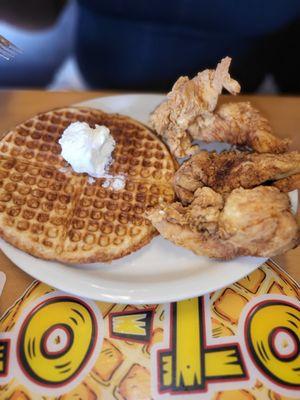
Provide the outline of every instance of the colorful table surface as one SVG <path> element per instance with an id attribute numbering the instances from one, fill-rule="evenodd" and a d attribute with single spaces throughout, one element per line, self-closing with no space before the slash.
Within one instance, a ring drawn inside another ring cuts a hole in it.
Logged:
<path id="1" fill-rule="evenodd" d="M 39 281 L 27 282 L 24 276 L 13 275 L 10 267 L 4 268 L 0 263 L 0 281 L 6 276 L 20 292 L 18 298 L 12 297 L 4 303 L 1 298 L 2 311 L 7 310 L 0 319 L 0 399 L 11 400 L 98 400 L 163 400 L 167 399 L 194 400 L 285 400 L 300 398 L 300 334 L 299 286 L 282 270 L 272 263 L 267 263 L 236 283 L 201 297 L 168 304 L 134 306 L 92 301 L 60 292 Z"/>

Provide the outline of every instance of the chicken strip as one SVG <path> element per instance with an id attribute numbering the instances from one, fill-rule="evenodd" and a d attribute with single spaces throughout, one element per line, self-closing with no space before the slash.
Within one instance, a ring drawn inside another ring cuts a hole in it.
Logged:
<path id="1" fill-rule="evenodd" d="M 252 256 L 271 257 L 282 253 L 298 245 L 299 241 L 299 231 L 296 220 L 290 211 L 290 204 L 288 196 L 273 187 L 259 186 L 252 189 L 235 189 L 228 195 L 222 195 L 207 187 L 203 187 L 196 190 L 194 200 L 190 205 L 185 207 L 180 203 L 176 203 L 160 206 L 148 212 L 149 219 L 162 236 L 176 244 L 191 250 L 196 254 L 219 259 L 231 259 L 238 256 Z"/>
<path id="2" fill-rule="evenodd" d="M 224 88 L 229 92 L 234 95 L 240 92 L 240 87 L 237 81 L 233 80 L 228 73 L 231 59 L 226 56 L 217 66 L 216 70 L 205 70 L 197 74 L 191 81 L 185 76 L 178 79 L 164 102 L 155 109 L 150 118 L 150 124 L 157 133 L 165 140 L 173 154 L 178 158 L 196 153 L 198 147 L 192 144 L 193 139 L 202 140 L 208 142 L 221 141 L 236 145 L 249 147 L 260 153 L 270 152 L 279 153 L 286 151 L 290 141 L 277 138 L 273 135 L 269 122 L 254 108 L 247 102 L 223 104 L 216 110 L 218 98 Z"/>
<path id="3" fill-rule="evenodd" d="M 275 185 L 283 191 L 289 191 L 300 188 L 300 153 L 296 151 L 282 154 L 263 154 L 234 151 L 225 151 L 221 153 L 202 151 L 193 156 L 180 167 L 175 174 L 174 179 L 174 185 L 175 191 L 178 197 L 183 204 L 188 204 L 192 202 L 194 197 L 194 192 L 201 187 L 207 186 L 219 193 L 228 193 L 237 188 L 252 188 L 256 186 L 264 184 Z"/>
<path id="4" fill-rule="evenodd" d="M 192 145 L 192 138 L 187 128 L 196 122 L 198 116 L 209 117 L 216 107 L 219 96 L 224 88 L 233 94 L 239 93 L 240 89 L 239 83 L 231 78 L 228 71 L 231 59 L 226 56 L 217 66 L 216 70 L 205 70 L 197 74 L 191 81 L 187 76 L 181 77 L 176 81 L 171 91 L 167 96 L 167 100 L 157 107 L 150 117 L 150 124 L 159 135 L 162 136 L 169 146 L 172 153 L 177 157 L 183 157 L 187 155 L 192 154 L 198 149 Z"/>

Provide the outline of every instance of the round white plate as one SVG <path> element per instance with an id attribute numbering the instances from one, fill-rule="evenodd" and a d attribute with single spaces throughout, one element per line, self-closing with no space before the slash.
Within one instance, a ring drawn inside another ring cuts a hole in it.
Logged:
<path id="1" fill-rule="evenodd" d="M 227 262 L 220 262 L 203 257 L 196 256 L 192 252 L 176 246 L 161 237 L 156 237 L 147 245 L 137 252 L 109 264 L 99 263 L 86 265 L 70 266 L 55 262 L 45 261 L 34 257 L 15 248 L 4 241 L 0 239 L 0 248 L 16 265 L 35 278 L 57 288 L 73 294 L 107 302 L 133 304 L 145 304 L 171 302 L 204 294 L 228 285 L 240 279 L 254 270 L 264 262 L 264 258 L 243 257 Z M 158 95 L 123 95 L 90 100 L 79 104 L 84 106 L 102 109 L 107 112 L 118 112 L 132 117 L 146 124 L 150 112 L 162 101 L 163 97 Z M 297 208 L 297 192 L 293 192 L 292 197 L 293 207 Z M 214 145 L 215 150 L 221 149 L 220 145 Z M 210 144 L 208 148 L 213 149 Z"/>

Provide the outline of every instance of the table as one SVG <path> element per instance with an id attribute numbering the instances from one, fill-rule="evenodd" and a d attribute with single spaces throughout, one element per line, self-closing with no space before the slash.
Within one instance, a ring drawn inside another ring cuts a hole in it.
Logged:
<path id="1" fill-rule="evenodd" d="M 52 108 L 64 106 L 92 98 L 116 94 L 116 92 L 108 91 L 68 92 L 52 92 L 27 90 L 23 91 L 13 91 L 0 91 L 0 132 L 3 134 L 16 124 L 39 112 L 46 111 Z M 300 97 L 260 96 L 240 96 L 236 97 L 232 97 L 232 101 L 250 101 L 261 110 L 264 115 L 270 120 L 278 136 L 291 138 L 293 142 L 291 148 L 300 150 Z M 300 269 L 297 262 L 300 261 L 300 246 L 274 259 L 298 282 L 300 282 Z M 25 287 L 33 279 L 28 276 L 28 280 L 24 276 L 24 272 L 20 270 L 0 252 L 0 265 L 6 264 L 7 278 L 7 285 L 5 292 L 12 296 L 15 289 L 13 284 L 14 280 L 9 275 L 16 277 L 21 277 Z M 228 96 L 222 96 L 221 103 L 225 98 L 228 102 Z M 298 218 L 300 221 L 300 214 L 298 211 Z"/>

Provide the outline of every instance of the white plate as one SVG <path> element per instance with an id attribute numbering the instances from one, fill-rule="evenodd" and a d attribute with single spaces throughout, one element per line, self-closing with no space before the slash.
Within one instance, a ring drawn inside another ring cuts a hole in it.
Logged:
<path id="1" fill-rule="evenodd" d="M 196 256 L 189 251 L 176 246 L 161 237 L 155 237 L 152 242 L 137 252 L 109 264 L 98 263 L 81 266 L 70 266 L 55 262 L 45 261 L 31 256 L 15 248 L 1 239 L 0 244 L 1 249 L 11 260 L 23 270 L 35 278 L 59 289 L 81 296 L 114 303 L 143 304 L 170 302 L 202 295 L 228 285 L 240 279 L 254 270 L 264 262 L 264 258 L 243 257 L 227 262 L 219 262 L 203 257 Z M 90 100 L 79 104 L 86 106 L 101 109 L 108 112 L 118 112 L 135 118 L 146 123 L 150 113 L 164 97 L 157 95 L 122 95 Z M 297 208 L 297 192 L 293 192 L 293 206 Z"/>

